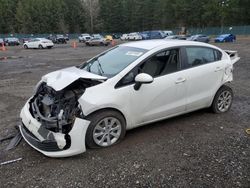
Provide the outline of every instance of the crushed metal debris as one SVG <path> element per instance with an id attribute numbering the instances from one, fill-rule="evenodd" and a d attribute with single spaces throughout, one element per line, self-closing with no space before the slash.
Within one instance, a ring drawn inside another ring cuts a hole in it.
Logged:
<path id="1" fill-rule="evenodd" d="M 15 135 L 16 136 L 12 138 L 12 139 L 8 145 L 5 149 L 7 151 L 12 149 L 18 145 L 22 139 L 22 136 L 20 132 L 19 132 Z"/>

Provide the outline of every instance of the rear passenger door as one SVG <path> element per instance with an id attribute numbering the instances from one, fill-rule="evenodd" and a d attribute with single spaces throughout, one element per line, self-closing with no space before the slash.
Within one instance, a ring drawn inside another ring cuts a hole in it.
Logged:
<path id="1" fill-rule="evenodd" d="M 187 110 L 189 111 L 201 108 L 207 107 L 209 106 L 214 95 L 218 89 L 221 85 L 222 80 L 223 76 L 223 72 L 225 68 L 225 64 L 222 62 L 221 57 L 222 56 L 221 52 L 215 49 L 206 47 L 201 47 L 191 46 L 185 48 L 186 55 L 185 62 L 185 68 L 187 83 Z"/>

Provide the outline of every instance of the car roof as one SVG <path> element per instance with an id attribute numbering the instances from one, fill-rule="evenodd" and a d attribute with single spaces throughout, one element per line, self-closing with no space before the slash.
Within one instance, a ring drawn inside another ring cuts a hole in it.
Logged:
<path id="1" fill-rule="evenodd" d="M 133 42 L 126 43 L 121 45 L 122 46 L 132 47 L 139 48 L 147 50 L 150 50 L 157 47 L 164 46 L 164 48 L 179 46 L 188 46 L 186 45 L 202 46 L 213 47 L 213 48 L 215 47 L 209 44 L 202 43 L 193 41 L 179 40 L 168 40 L 160 39 L 158 40 L 149 40 Z"/>

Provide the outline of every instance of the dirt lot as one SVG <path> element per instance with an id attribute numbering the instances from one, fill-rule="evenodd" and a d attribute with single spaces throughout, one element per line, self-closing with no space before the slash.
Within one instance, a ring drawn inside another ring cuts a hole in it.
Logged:
<path id="1" fill-rule="evenodd" d="M 235 98 L 231 110 L 227 113 L 219 115 L 213 114 L 206 110 L 202 110 L 178 117 L 141 127 L 128 132 L 124 140 L 119 144 L 110 148 L 95 150 L 89 150 L 85 153 L 74 157 L 59 159 L 47 158 L 33 149 L 29 145 L 22 141 L 18 147 L 8 152 L 3 151 L 10 141 L 0 142 L 0 162 L 18 158 L 23 158 L 20 162 L 0 166 L 0 187 L 250 187 L 250 135 L 245 134 L 245 129 L 250 127 L 250 38 L 241 39 L 234 43 L 219 44 L 223 49 L 238 50 L 242 60 L 235 65 L 234 76 L 235 80 L 232 84 L 235 94 Z M 58 45 L 50 50 L 25 50 L 20 47 L 10 47 L 4 52 L 0 51 L 0 58 L 12 56 L 12 59 L 0 60 L 0 138 L 17 132 L 14 127 L 19 123 L 19 113 L 26 100 L 31 96 L 34 87 L 42 75 L 58 69 L 79 64 L 83 61 L 108 48 L 106 47 L 86 47 L 81 44 L 75 49 L 68 45 Z"/>

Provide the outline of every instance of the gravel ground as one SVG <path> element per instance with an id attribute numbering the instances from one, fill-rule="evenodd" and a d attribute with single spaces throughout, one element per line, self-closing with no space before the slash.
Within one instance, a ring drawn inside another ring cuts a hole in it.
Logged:
<path id="1" fill-rule="evenodd" d="M 211 113 L 207 110 L 202 110 L 135 129 L 127 132 L 125 138 L 121 143 L 109 148 L 93 150 L 89 150 L 85 153 L 74 157 L 59 159 L 47 158 L 33 149 L 23 141 L 14 149 L 7 152 L 3 150 L 10 141 L 0 142 L 0 162 L 22 157 L 22 160 L 15 163 L 0 166 L 0 187 L 250 187 L 250 135 L 246 134 L 245 130 L 250 127 L 250 50 L 250 38 L 239 38 L 236 43 L 218 44 L 224 49 L 237 50 L 242 58 L 236 65 L 234 72 L 234 80 L 232 87 L 235 93 L 235 97 L 231 110 L 227 113 L 219 115 Z M 20 47 L 8 47 L 6 52 L 0 51 L 0 138 L 16 133 L 14 126 L 19 123 L 19 113 L 26 100 L 31 96 L 34 87 L 42 75 L 55 70 L 79 64 L 83 61 L 104 50 L 109 47 L 85 47 L 82 43 L 75 49 L 68 45 L 56 45 L 52 50 L 25 50 Z M 13 57 L 8 60 L 1 57 Z"/>

